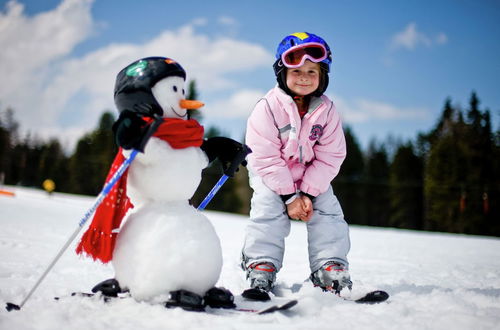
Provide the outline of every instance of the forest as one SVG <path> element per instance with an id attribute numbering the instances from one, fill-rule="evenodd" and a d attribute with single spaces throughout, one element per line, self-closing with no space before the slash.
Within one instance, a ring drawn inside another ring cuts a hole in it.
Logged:
<path id="1" fill-rule="evenodd" d="M 347 221 L 352 224 L 492 236 L 500 237 L 500 130 L 492 128 L 490 109 L 480 109 L 480 101 L 476 93 L 472 92 L 466 109 L 453 104 L 451 99 L 445 100 L 441 115 L 427 132 L 421 132 L 412 140 L 402 141 L 389 137 L 383 142 L 373 140 L 366 150 L 362 150 L 350 126 L 344 126 L 348 153 L 339 174 L 332 183 L 335 193 L 340 201 Z M 77 194 L 96 195 L 100 192 L 112 161 L 117 151 L 111 128 L 116 118 L 113 112 L 105 111 L 99 119 L 95 129 L 81 137 L 71 153 L 67 155 L 57 138 L 44 141 L 29 134 L 21 137 L 19 124 L 15 118 L 15 109 L 0 109 L 0 184 L 43 188 L 44 180 L 51 179 L 55 184 L 55 191 Z M 232 179 L 228 180 L 206 209 L 235 213 L 248 214 L 252 192 L 249 186 L 246 168 L 242 168 Z M 217 181 L 222 173 L 220 165 L 215 161 L 203 171 L 201 184 L 190 201 L 196 207 Z M 205 138 L 221 135 L 221 131 L 216 127 L 205 127 Z M 194 83 L 190 84 L 190 95 L 196 94 Z M 196 119 L 203 123 L 200 115 Z"/>

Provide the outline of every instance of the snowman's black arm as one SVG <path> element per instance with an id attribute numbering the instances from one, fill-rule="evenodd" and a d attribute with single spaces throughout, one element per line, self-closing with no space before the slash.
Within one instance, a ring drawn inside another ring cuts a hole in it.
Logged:
<path id="1" fill-rule="evenodd" d="M 127 110 L 121 111 L 121 113 L 117 121 L 114 123 L 112 128 L 115 136 L 115 140 L 117 144 L 124 149 L 136 149 L 143 152 L 147 142 L 162 122 L 162 118 L 158 116 L 153 117 L 153 122 L 149 123 L 143 119 L 143 116 L 139 113 Z"/>
<path id="2" fill-rule="evenodd" d="M 246 167 L 246 162 L 245 158 L 251 151 L 249 147 L 229 138 L 223 137 L 213 137 L 203 141 L 201 148 L 207 155 L 209 162 L 211 162 L 218 158 L 222 165 L 224 174 L 232 177 L 237 170 L 240 164 Z"/>

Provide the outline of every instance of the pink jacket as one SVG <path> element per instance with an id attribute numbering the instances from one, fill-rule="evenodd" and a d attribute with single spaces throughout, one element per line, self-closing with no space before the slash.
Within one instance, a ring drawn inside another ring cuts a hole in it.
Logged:
<path id="1" fill-rule="evenodd" d="M 308 112 L 301 121 L 295 101 L 277 86 L 267 93 L 256 105 L 247 122 L 246 144 L 252 149 L 252 153 L 248 155 L 248 162 L 251 170 L 259 175 L 267 186 L 278 194 L 283 195 L 294 193 L 298 190 L 316 196 L 326 191 L 333 179 L 338 173 L 346 155 L 345 139 L 340 118 L 332 101 L 325 94 L 319 98 L 313 97 Z"/>

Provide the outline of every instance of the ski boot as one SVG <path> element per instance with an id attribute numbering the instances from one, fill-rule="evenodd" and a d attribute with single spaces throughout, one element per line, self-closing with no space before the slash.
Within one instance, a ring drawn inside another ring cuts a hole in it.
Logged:
<path id="1" fill-rule="evenodd" d="M 246 270 L 246 276 L 250 283 L 250 288 L 246 290 L 242 293 L 242 296 L 247 299 L 261 301 L 267 301 L 271 299 L 268 293 L 273 288 L 276 276 L 276 269 L 273 263 L 267 262 L 256 262 L 247 267 L 245 267 L 242 263 L 242 267 Z"/>
<path id="2" fill-rule="evenodd" d="M 118 297 L 118 294 L 121 293 L 127 292 L 127 291 L 122 290 L 117 280 L 113 278 L 106 280 L 99 283 L 93 287 L 91 291 L 95 293 L 101 292 L 103 296 L 108 297 Z"/>
<path id="3" fill-rule="evenodd" d="M 165 308 L 171 308 L 180 307 L 187 311 L 192 311 L 201 312 L 205 310 L 205 307 L 203 302 L 203 298 L 197 294 L 186 290 L 179 290 L 170 292 L 170 296 L 169 300 L 165 304 Z"/>
<path id="4" fill-rule="evenodd" d="M 204 299 L 204 304 L 212 308 L 220 308 L 229 309 L 236 308 L 236 305 L 234 303 L 234 297 L 232 293 L 228 290 L 224 288 L 220 288 L 214 287 L 206 292 Z"/>
<path id="5" fill-rule="evenodd" d="M 338 295 L 342 289 L 346 287 L 350 290 L 352 289 L 352 284 L 348 270 L 348 268 L 343 264 L 339 262 L 333 261 L 328 261 L 319 269 L 311 274 L 310 278 L 314 286 L 319 286 L 325 291 L 333 292 Z"/>
<path id="6" fill-rule="evenodd" d="M 273 288 L 276 277 L 276 269 L 273 263 L 267 262 L 260 263 L 255 263 L 250 265 L 247 269 L 247 278 L 250 282 L 250 287 L 253 289 L 259 289 L 263 291 L 268 292 Z"/>

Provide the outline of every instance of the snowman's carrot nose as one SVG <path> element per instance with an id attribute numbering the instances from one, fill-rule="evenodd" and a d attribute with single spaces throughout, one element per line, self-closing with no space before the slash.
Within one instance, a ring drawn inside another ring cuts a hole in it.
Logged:
<path id="1" fill-rule="evenodd" d="M 204 103 L 194 100 L 187 100 L 183 99 L 179 101 L 179 106 L 184 109 L 197 109 L 205 105 L 204 104 Z"/>

